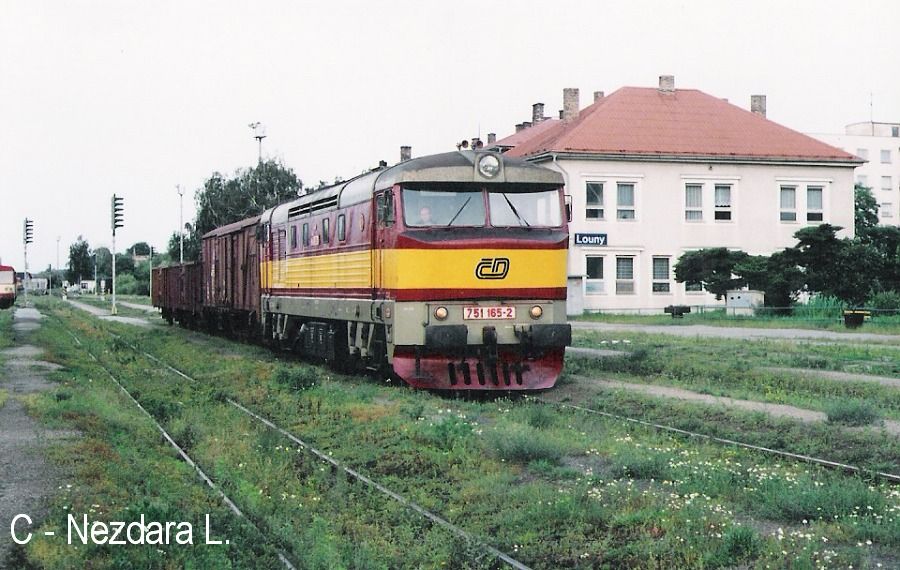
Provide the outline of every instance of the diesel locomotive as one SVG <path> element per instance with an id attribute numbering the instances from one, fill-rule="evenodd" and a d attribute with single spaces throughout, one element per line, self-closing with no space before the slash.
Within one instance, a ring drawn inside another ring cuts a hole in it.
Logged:
<path id="1" fill-rule="evenodd" d="M 532 390 L 552 387 L 561 372 L 565 348 L 571 341 L 571 330 L 566 321 L 567 210 L 560 173 L 492 152 L 465 150 L 411 159 L 305 195 L 204 235 L 200 262 L 154 269 L 153 302 L 167 320 L 258 338 L 270 344 L 349 369 L 370 369 L 395 375 L 412 386 L 431 389 L 497 390 Z"/>

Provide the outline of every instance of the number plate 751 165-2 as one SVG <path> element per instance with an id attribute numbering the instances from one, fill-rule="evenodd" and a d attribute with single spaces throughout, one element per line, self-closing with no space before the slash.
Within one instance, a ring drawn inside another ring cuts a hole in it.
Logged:
<path id="1" fill-rule="evenodd" d="M 510 319 L 515 319 L 516 315 L 516 308 L 512 306 L 463 306 L 463 319 L 468 320 Z"/>

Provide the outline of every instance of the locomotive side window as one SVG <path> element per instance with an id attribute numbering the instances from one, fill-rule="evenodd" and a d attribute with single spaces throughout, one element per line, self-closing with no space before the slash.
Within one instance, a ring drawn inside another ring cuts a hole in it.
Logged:
<path id="1" fill-rule="evenodd" d="M 393 193 L 391 190 L 387 190 L 377 198 L 377 217 L 379 223 L 385 226 L 392 226 L 395 220 L 393 198 Z"/>
<path id="2" fill-rule="evenodd" d="M 304 247 L 308 247 L 310 242 L 309 225 L 308 223 L 304 223 L 302 227 L 302 243 Z"/>
<path id="3" fill-rule="evenodd" d="M 346 241 L 346 220 L 344 214 L 340 214 L 337 218 L 337 237 L 339 241 Z"/>
<path id="4" fill-rule="evenodd" d="M 292 250 L 297 248 L 298 244 L 297 237 L 297 226 L 291 226 L 290 242 L 290 246 Z"/>
<path id="5" fill-rule="evenodd" d="M 322 241 L 326 244 L 330 243 L 330 218 L 324 218 L 322 221 Z"/>

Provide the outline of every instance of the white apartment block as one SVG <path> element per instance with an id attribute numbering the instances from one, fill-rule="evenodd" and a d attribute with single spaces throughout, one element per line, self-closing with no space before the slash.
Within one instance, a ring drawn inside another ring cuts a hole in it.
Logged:
<path id="1" fill-rule="evenodd" d="M 846 125 L 844 134 L 812 134 L 811 136 L 856 155 L 865 162 L 856 169 L 854 181 L 870 188 L 879 206 L 879 224 L 884 225 L 900 226 L 900 213 L 897 208 L 900 203 L 900 123 L 863 122 Z"/>
<path id="2" fill-rule="evenodd" d="M 805 226 L 824 223 L 843 226 L 842 236 L 854 235 L 853 170 L 861 161 L 855 156 L 765 119 L 765 96 L 753 96 L 750 112 L 698 90 L 674 89 L 674 77 L 662 76 L 659 88 L 624 87 L 607 96 L 597 91 L 592 106 L 579 110 L 577 89 L 566 89 L 560 118 L 544 119 L 542 104 L 535 104 L 532 121 L 518 126 L 515 134 L 495 142 L 495 147 L 562 172 L 573 207 L 569 256 L 569 311 L 595 311 L 661 310 L 668 305 L 724 305 L 695 284 L 675 282 L 674 265 L 684 252 L 705 248 L 720 247 L 767 255 L 796 243 L 793 234 Z"/>

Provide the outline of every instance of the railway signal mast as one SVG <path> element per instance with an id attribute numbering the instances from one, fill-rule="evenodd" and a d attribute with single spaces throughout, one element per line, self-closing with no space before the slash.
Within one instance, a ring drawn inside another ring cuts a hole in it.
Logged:
<path id="1" fill-rule="evenodd" d="M 27 252 L 29 244 L 33 243 L 33 220 L 25 218 L 23 226 L 24 265 L 23 280 L 23 286 L 25 302 L 25 306 L 28 307 L 28 290 L 29 286 Z"/>
<path id="2" fill-rule="evenodd" d="M 115 243 L 116 229 L 124 226 L 124 212 L 123 197 L 113 194 L 111 201 L 111 218 L 112 240 L 112 294 L 111 315 L 117 315 L 116 296 L 116 247 Z"/>

